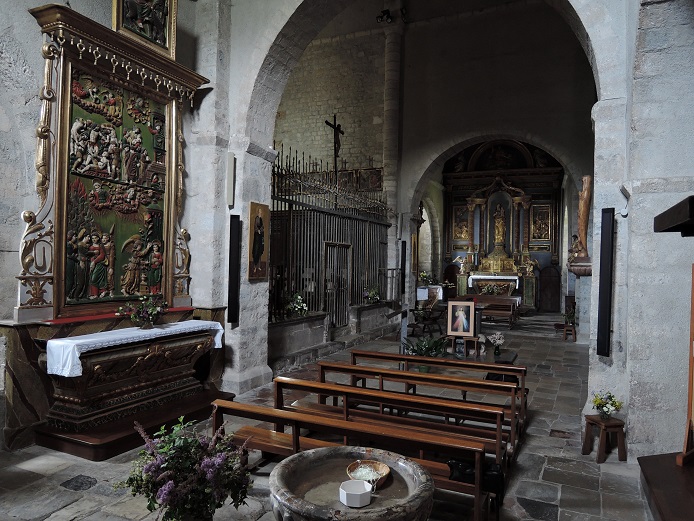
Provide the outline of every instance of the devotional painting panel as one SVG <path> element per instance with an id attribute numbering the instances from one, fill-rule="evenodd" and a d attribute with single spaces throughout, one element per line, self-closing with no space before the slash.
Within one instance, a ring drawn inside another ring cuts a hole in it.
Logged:
<path id="1" fill-rule="evenodd" d="M 453 241 L 458 241 L 464 243 L 468 242 L 470 239 L 470 233 L 468 227 L 468 210 L 467 206 L 460 205 L 462 206 L 453 206 L 452 216 L 453 222 L 452 231 L 453 229 Z"/>
<path id="2" fill-rule="evenodd" d="M 552 219 L 551 204 L 532 204 L 530 211 L 530 245 L 545 245 L 551 242 L 552 238 Z"/>
<path id="3" fill-rule="evenodd" d="M 474 336 L 474 331 L 475 327 L 474 320 L 474 302 L 470 302 L 448 301 L 447 335 L 451 336 L 470 337 Z"/>
<path id="4" fill-rule="evenodd" d="M 268 205 L 252 202 L 251 201 L 249 215 L 249 242 L 250 246 L 249 251 L 248 278 L 249 281 L 267 280 L 268 274 L 268 232 L 270 220 L 270 210 Z"/>
<path id="5" fill-rule="evenodd" d="M 176 32 L 177 0 L 113 0 L 113 29 L 130 38 L 134 39 L 150 48 L 171 58 L 175 58 L 176 42 Z"/>
<path id="6" fill-rule="evenodd" d="M 377 168 L 371 169 L 363 169 L 358 171 L 357 187 L 359 191 L 382 191 L 383 179 L 382 170 Z"/>
<path id="7" fill-rule="evenodd" d="M 65 308 L 77 307 L 81 304 L 115 303 L 144 295 L 156 295 L 165 293 L 163 285 L 167 251 L 172 251 L 165 238 L 171 236 L 167 215 L 167 133 L 170 111 L 165 100 L 134 91 L 125 86 L 101 78 L 82 68 L 72 67 L 70 74 L 67 151 L 65 168 L 67 173 L 63 201 L 65 219 L 60 229 L 64 231 L 63 277 L 61 291 Z"/>

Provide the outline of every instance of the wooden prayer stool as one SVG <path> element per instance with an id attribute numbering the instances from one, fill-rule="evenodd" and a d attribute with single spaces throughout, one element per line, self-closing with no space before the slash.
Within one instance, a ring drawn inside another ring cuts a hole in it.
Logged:
<path id="1" fill-rule="evenodd" d="M 567 340 L 567 336 L 568 334 L 572 335 L 574 343 L 575 341 L 576 343 L 576 329 L 575 325 L 571 324 L 564 324 L 563 329 L 563 340 Z"/>
<path id="2" fill-rule="evenodd" d="M 601 463 L 605 462 L 607 449 L 611 446 L 609 437 L 613 434 L 617 435 L 618 455 L 619 461 L 627 461 L 625 442 L 624 421 L 619 419 L 613 418 L 604 419 L 597 415 L 585 415 L 586 422 L 584 438 L 582 448 L 582 454 L 586 455 L 591 453 L 593 444 L 593 426 L 600 427 L 598 452 L 596 462 Z"/>

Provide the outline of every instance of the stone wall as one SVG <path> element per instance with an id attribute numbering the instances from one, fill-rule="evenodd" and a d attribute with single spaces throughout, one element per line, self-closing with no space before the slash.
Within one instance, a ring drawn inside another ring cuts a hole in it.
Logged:
<path id="1" fill-rule="evenodd" d="M 325 124 L 326 119 L 332 123 L 334 114 L 345 134 L 340 137 L 339 168 L 345 160 L 348 168 L 362 168 L 382 165 L 383 139 L 383 81 L 384 75 L 383 32 L 362 32 L 353 34 L 314 40 L 302 55 L 287 84 L 278 110 L 275 131 L 276 148 L 283 144 L 286 155 L 290 146 L 308 159 L 309 155 L 319 160 L 324 159 L 324 168 L 333 169 L 333 130 Z"/>
<path id="2" fill-rule="evenodd" d="M 653 233 L 653 217 L 694 192 L 694 153 L 690 139 L 694 132 L 694 99 L 691 95 L 693 82 L 690 64 L 694 62 L 694 4 L 686 0 L 675 0 L 668 2 L 642 2 L 637 35 L 630 123 L 629 155 L 630 177 L 626 185 L 631 193 L 628 219 L 618 219 L 619 226 L 628 226 L 628 237 L 620 245 L 629 268 L 622 282 L 628 289 L 628 299 L 615 300 L 615 314 L 624 316 L 628 326 L 627 346 L 618 345 L 613 348 L 618 352 L 627 348 L 629 376 L 629 451 L 635 455 L 682 450 L 686 419 L 689 340 L 691 270 L 694 239 L 681 237 L 679 233 Z"/>

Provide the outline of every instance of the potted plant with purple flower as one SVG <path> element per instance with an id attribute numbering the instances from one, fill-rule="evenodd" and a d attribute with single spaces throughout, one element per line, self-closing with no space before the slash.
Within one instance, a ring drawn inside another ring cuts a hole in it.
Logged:
<path id="1" fill-rule="evenodd" d="M 148 436 L 143 427 L 135 421 L 135 428 L 145 441 L 145 448 L 140 452 L 126 481 L 119 483 L 116 487 L 129 487 L 133 495 L 142 495 L 146 497 L 149 511 L 163 509 L 162 521 L 212 520 L 215 511 L 229 498 L 236 509 L 245 502 L 251 482 L 244 456 L 244 447 L 233 445 L 231 433 L 223 436 L 221 427 L 211 438 L 194 431 L 191 421 L 185 424 L 181 416 L 178 423 L 168 430 L 163 426 L 153 437 Z"/>

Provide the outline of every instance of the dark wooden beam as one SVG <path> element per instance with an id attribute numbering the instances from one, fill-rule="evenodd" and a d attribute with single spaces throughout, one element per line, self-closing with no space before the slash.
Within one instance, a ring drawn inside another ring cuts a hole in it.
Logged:
<path id="1" fill-rule="evenodd" d="M 694 196 L 690 196 L 661 213 L 654 218 L 654 232 L 680 232 L 682 237 L 689 237 L 694 236 Z"/>

